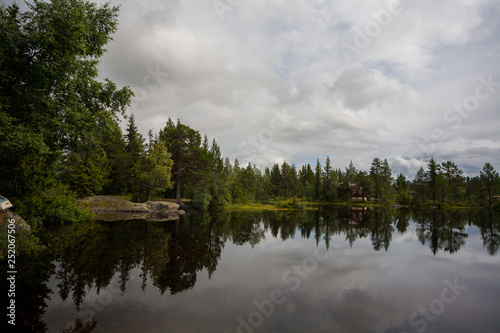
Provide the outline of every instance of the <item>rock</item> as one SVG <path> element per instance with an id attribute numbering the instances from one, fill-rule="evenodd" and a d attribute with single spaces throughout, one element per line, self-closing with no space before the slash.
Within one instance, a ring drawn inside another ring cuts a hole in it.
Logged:
<path id="1" fill-rule="evenodd" d="M 28 232 L 32 229 L 22 217 L 7 209 L 8 210 L 0 210 L 0 228 L 1 230 L 6 229 L 8 228 L 9 220 L 15 219 L 16 232 Z"/>
<path id="2" fill-rule="evenodd" d="M 184 210 L 179 210 L 179 204 L 171 202 L 161 201 L 150 201 L 143 203 L 133 203 L 128 200 L 119 197 L 105 196 L 96 196 L 83 199 L 81 201 L 83 205 L 93 210 L 98 220 L 109 221 L 127 220 L 138 219 L 152 221 L 158 221 L 177 220 L 180 215 L 184 214 Z"/>
<path id="3" fill-rule="evenodd" d="M 150 210 L 156 211 L 169 210 L 178 210 L 179 208 L 179 204 L 173 202 L 157 201 L 147 201 L 146 204 Z"/>

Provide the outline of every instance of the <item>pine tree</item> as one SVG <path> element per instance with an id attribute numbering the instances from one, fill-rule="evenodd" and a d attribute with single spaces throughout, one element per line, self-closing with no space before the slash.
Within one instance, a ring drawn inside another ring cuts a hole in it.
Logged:
<path id="1" fill-rule="evenodd" d="M 456 193 L 455 190 L 458 184 L 457 184 L 460 180 L 463 171 L 458 168 L 456 164 L 450 161 L 442 162 L 440 169 L 443 176 L 447 183 L 447 196 L 452 203 Z"/>
<path id="2" fill-rule="evenodd" d="M 413 182 L 415 190 L 417 194 L 417 197 L 421 197 L 423 203 L 424 201 L 425 203 L 426 182 L 426 173 L 422 166 L 417 172 L 416 174 Z"/>
<path id="3" fill-rule="evenodd" d="M 189 185 L 193 186 L 202 179 L 207 166 L 204 162 L 201 144 L 201 137 L 199 132 L 186 125 L 181 124 L 180 119 L 176 124 L 169 118 L 164 129 L 160 131 L 159 137 L 166 145 L 174 162 L 173 174 L 175 177 L 176 202 L 181 203 L 181 190 L 183 186 Z"/>
<path id="4" fill-rule="evenodd" d="M 381 169 L 382 167 L 381 162 L 379 158 L 374 158 L 371 165 L 370 170 L 370 176 L 373 186 L 372 186 L 375 198 L 376 201 L 380 200 L 382 193 Z"/>
<path id="5" fill-rule="evenodd" d="M 486 163 L 483 168 L 483 169 L 480 173 L 481 181 L 486 191 L 488 199 L 488 205 L 492 205 L 492 197 L 494 193 L 498 190 L 500 177 L 498 173 L 493 167 L 490 163 Z"/>
<path id="6" fill-rule="evenodd" d="M 130 193 L 136 191 L 139 182 L 140 174 L 140 167 L 145 156 L 145 140 L 142 135 L 138 131 L 138 129 L 135 123 L 135 118 L 133 114 L 130 116 L 125 137 L 126 167 L 127 173 L 126 180 L 127 178 L 125 192 Z"/>
<path id="7" fill-rule="evenodd" d="M 318 158 L 317 161 L 315 172 L 315 181 L 314 185 L 315 191 L 315 199 L 319 201 L 320 200 L 322 199 L 321 192 L 323 176 L 322 168 L 320 162 Z"/>
<path id="8" fill-rule="evenodd" d="M 437 190 L 439 183 L 439 166 L 434 159 L 432 157 L 427 166 L 428 169 L 426 173 L 426 181 L 429 187 L 429 189 L 431 193 L 433 202 L 436 202 L 436 196 Z"/>
<path id="9" fill-rule="evenodd" d="M 332 201 L 334 200 L 336 195 L 335 194 L 334 175 L 333 170 L 331 166 L 331 161 L 329 157 L 327 157 L 326 160 L 323 174 L 322 185 L 322 198 L 327 201 Z"/>
<path id="10" fill-rule="evenodd" d="M 392 171 L 388 162 L 385 158 L 381 166 L 381 171 L 382 193 L 382 201 L 385 203 L 389 203 L 393 202 L 392 181 L 393 183 L 392 175 Z"/>
<path id="11" fill-rule="evenodd" d="M 275 163 L 272 168 L 270 172 L 271 193 L 274 198 L 284 196 L 284 191 L 282 190 L 283 186 L 283 179 L 279 165 Z"/>

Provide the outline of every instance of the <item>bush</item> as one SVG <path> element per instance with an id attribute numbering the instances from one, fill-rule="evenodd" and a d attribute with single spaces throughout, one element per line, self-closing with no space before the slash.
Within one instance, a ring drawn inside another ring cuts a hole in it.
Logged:
<path id="1" fill-rule="evenodd" d="M 212 198 L 210 194 L 205 192 L 196 192 L 193 197 L 192 200 L 192 204 L 193 208 L 200 210 L 206 210 L 208 207 L 210 203 Z"/>
<path id="2" fill-rule="evenodd" d="M 276 205 L 278 208 L 289 209 L 302 209 L 305 207 L 304 206 L 297 197 L 295 197 L 293 198 L 285 201 L 281 201 L 276 204 Z"/>
<path id="3" fill-rule="evenodd" d="M 47 189 L 41 193 L 33 194 L 20 201 L 17 206 L 20 215 L 32 226 L 32 221 L 39 221 L 45 225 L 58 225 L 93 220 L 93 213 L 80 205 L 74 193 L 70 191 L 67 186 L 61 185 L 57 185 Z"/>

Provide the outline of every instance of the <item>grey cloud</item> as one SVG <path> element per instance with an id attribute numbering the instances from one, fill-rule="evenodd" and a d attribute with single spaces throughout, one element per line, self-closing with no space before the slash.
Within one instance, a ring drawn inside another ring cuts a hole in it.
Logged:
<path id="1" fill-rule="evenodd" d="M 119 29 L 101 65 L 102 74 L 121 84 L 144 89 L 144 80 L 150 67 L 170 74 L 154 89 L 149 89 L 133 110 L 142 132 L 161 129 L 168 117 L 177 118 L 212 138 L 216 137 L 225 155 L 244 163 L 250 161 L 264 167 L 275 161 L 286 160 L 291 163 L 315 162 L 315 157 L 331 156 L 335 167 L 345 168 L 352 159 L 358 168 L 367 169 L 373 157 L 388 158 L 394 170 L 412 174 L 432 154 L 439 158 L 449 156 L 473 169 L 487 160 L 496 161 L 499 94 L 482 103 L 480 110 L 462 121 L 458 129 L 442 119 L 444 111 L 474 92 L 477 76 L 500 72 L 497 59 L 499 19 L 493 14 L 499 12 L 500 4 L 489 1 L 402 2 L 404 9 L 400 15 L 394 15 L 389 25 L 353 58 L 353 64 L 348 64 L 338 46 L 342 41 L 353 43 L 354 27 L 362 28 L 375 18 L 371 14 L 387 8 L 387 1 L 373 1 L 368 5 L 362 0 L 329 2 L 291 1 L 245 1 L 220 20 L 210 1 L 202 3 L 152 0 L 138 2 L 125 0 L 114 2 L 121 5 Z M 253 147 L 245 144 L 269 128 L 275 110 L 287 109 L 293 119 L 280 130 L 273 130 L 272 139 Z M 437 143 L 433 152 L 423 152 L 418 145 L 430 141 Z M 432 136 L 435 129 L 442 129 L 445 135 L 433 141 Z"/>
<path id="2" fill-rule="evenodd" d="M 377 105 L 381 105 L 411 98 L 412 93 L 410 88 L 402 84 L 398 81 L 384 76 L 380 71 L 373 69 L 369 69 L 359 66 L 355 66 L 346 69 L 339 77 L 332 89 L 333 94 L 339 98 L 344 104 L 347 107 L 354 110 L 361 110 L 373 104 Z"/>

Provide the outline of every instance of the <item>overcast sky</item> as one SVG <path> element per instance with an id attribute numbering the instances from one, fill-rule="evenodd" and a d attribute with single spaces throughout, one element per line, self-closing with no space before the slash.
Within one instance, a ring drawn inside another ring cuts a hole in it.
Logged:
<path id="1" fill-rule="evenodd" d="M 251 162 L 263 167 L 284 161 L 297 164 L 323 162 L 329 155 L 334 167 L 344 169 L 351 159 L 358 169 L 368 170 L 373 157 L 388 158 L 394 173 L 403 172 L 411 177 L 434 156 L 438 162 L 452 160 L 470 174 L 477 174 L 485 162 L 491 162 L 498 171 L 500 167 L 500 1 L 476 0 L 400 0 L 202 0 L 171 1 L 167 0 L 112 0 L 112 4 L 121 6 L 118 29 L 101 64 L 101 76 L 110 78 L 118 84 L 131 86 L 137 95 L 131 109 L 143 134 L 152 129 L 157 133 L 171 116 L 218 141 L 224 155 L 243 164 Z"/>

